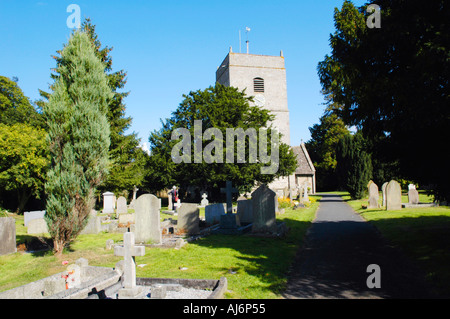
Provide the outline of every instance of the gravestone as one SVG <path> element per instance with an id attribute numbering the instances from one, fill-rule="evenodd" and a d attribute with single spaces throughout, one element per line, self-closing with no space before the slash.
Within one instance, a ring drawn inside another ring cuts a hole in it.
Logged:
<path id="1" fill-rule="evenodd" d="M 402 192 L 400 184 L 397 181 L 393 180 L 387 184 L 386 189 L 386 210 L 400 210 L 402 207 Z"/>
<path id="2" fill-rule="evenodd" d="M 117 208 L 116 213 L 119 214 L 124 214 L 128 213 L 127 201 L 125 197 L 121 196 L 117 199 Z"/>
<path id="3" fill-rule="evenodd" d="M 97 215 L 97 211 L 93 210 L 92 210 L 88 218 L 88 221 L 85 227 L 82 231 L 81 234 L 97 234 L 101 232 L 101 218 Z"/>
<path id="4" fill-rule="evenodd" d="M 308 185 L 306 181 L 305 184 L 303 186 L 303 197 L 302 202 L 309 202 L 308 189 Z"/>
<path id="5" fill-rule="evenodd" d="M 175 207 L 173 206 L 173 202 L 172 197 L 169 193 L 168 198 L 168 209 L 169 211 L 173 211 Z"/>
<path id="6" fill-rule="evenodd" d="M 276 234 L 277 230 L 276 219 L 276 209 L 275 205 L 276 197 L 276 193 L 270 189 L 264 184 L 252 193 L 252 206 L 253 218 L 252 233 L 267 233 Z"/>
<path id="7" fill-rule="evenodd" d="M 41 219 L 35 219 L 30 221 L 28 224 L 27 234 L 44 234 L 49 232 L 47 224 L 44 218 L 39 218 Z"/>
<path id="8" fill-rule="evenodd" d="M 145 246 L 135 246 L 135 240 L 134 233 L 128 232 L 124 234 L 124 246 L 114 246 L 114 256 L 124 256 L 123 271 L 123 286 L 118 292 L 118 299 L 133 299 L 137 297 L 141 292 L 140 287 L 136 286 L 136 267 L 135 256 L 145 256 Z M 138 198 L 136 204 L 139 205 L 139 200 L 142 196 Z"/>
<path id="9" fill-rule="evenodd" d="M 220 217 L 220 229 L 237 229 L 240 224 L 237 214 L 233 214 L 233 210 L 232 199 L 233 193 L 238 193 L 237 189 L 232 187 L 232 182 L 227 180 L 226 184 L 226 188 L 221 188 L 221 193 L 225 193 L 226 195 L 226 214 Z"/>
<path id="10" fill-rule="evenodd" d="M 0 256 L 17 252 L 16 245 L 16 232 L 15 219 L 11 217 L 0 217 Z"/>
<path id="11" fill-rule="evenodd" d="M 252 201 L 253 200 L 244 198 L 237 201 L 237 214 L 239 218 L 241 225 L 244 224 L 249 224 L 253 222 L 253 206 Z"/>
<path id="12" fill-rule="evenodd" d="M 178 214 L 177 227 L 178 231 L 185 233 L 189 235 L 193 235 L 198 234 L 200 230 L 199 225 L 200 220 L 199 219 L 199 210 L 197 204 L 184 203 L 178 210 Z"/>
<path id="13" fill-rule="evenodd" d="M 409 204 L 413 204 L 414 205 L 419 204 L 419 195 L 414 184 L 410 184 L 408 187 L 408 196 Z"/>
<path id="14" fill-rule="evenodd" d="M 209 200 L 207 199 L 207 195 L 205 192 L 202 196 L 201 205 L 201 207 L 207 207 L 205 206 L 209 205 Z"/>
<path id="15" fill-rule="evenodd" d="M 102 213 L 107 214 L 114 213 L 115 205 L 114 196 L 115 198 L 114 193 L 109 192 L 105 192 L 104 194 L 103 192 L 103 208 Z"/>
<path id="16" fill-rule="evenodd" d="M 218 204 L 207 205 L 205 208 L 205 220 L 208 225 L 212 225 L 220 222 L 221 215 L 225 215 L 225 204 L 220 203 Z"/>
<path id="17" fill-rule="evenodd" d="M 378 186 L 372 181 L 370 181 L 368 185 L 369 201 L 368 208 L 378 208 L 379 206 L 378 202 L 379 198 L 379 193 Z"/>
<path id="18" fill-rule="evenodd" d="M 149 194 L 144 194 L 139 197 L 136 201 L 135 208 L 135 237 L 137 242 L 144 243 L 150 241 L 155 244 L 160 244 L 162 241 L 162 236 L 160 228 L 160 215 L 161 201 L 156 196 Z"/>
<path id="19" fill-rule="evenodd" d="M 44 218 L 45 214 L 45 211 L 35 211 L 31 212 L 25 212 L 24 215 L 24 226 L 27 227 L 28 227 L 29 220 L 30 221 L 34 219 L 37 219 Z"/>
<path id="20" fill-rule="evenodd" d="M 386 188 L 388 184 L 388 182 L 385 182 L 382 186 L 382 206 L 385 207 L 386 207 Z"/>

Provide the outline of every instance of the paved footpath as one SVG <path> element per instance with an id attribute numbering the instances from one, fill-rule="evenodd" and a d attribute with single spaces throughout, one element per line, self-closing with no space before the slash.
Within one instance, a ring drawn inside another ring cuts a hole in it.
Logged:
<path id="1" fill-rule="evenodd" d="M 431 297 L 423 281 L 423 276 L 402 253 L 387 243 L 380 235 L 376 228 L 367 222 L 337 195 L 323 195 L 316 217 L 307 233 L 303 247 L 299 251 L 291 268 L 284 298 L 427 298 Z M 372 264 L 379 265 L 381 272 L 381 288 L 368 289 L 366 281 L 373 271 L 367 273 L 367 267 Z"/>

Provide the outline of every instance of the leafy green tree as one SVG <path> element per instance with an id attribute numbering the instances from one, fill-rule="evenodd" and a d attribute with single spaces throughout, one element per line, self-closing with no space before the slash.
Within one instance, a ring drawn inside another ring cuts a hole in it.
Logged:
<path id="1" fill-rule="evenodd" d="M 61 254 L 66 244 L 76 237 L 86 224 L 87 218 L 95 203 L 95 188 L 100 185 L 107 171 L 108 163 L 108 151 L 110 143 L 110 130 L 107 116 L 109 100 L 113 98 L 113 94 L 108 84 L 108 80 L 104 72 L 104 65 L 96 55 L 95 50 L 88 35 L 83 32 L 74 32 L 61 52 L 61 57 L 56 70 L 59 74 L 52 87 L 53 92 L 43 109 L 48 127 L 48 139 L 52 160 L 45 187 L 47 195 L 46 212 L 46 218 L 50 233 L 53 239 L 55 254 Z"/>
<path id="2" fill-rule="evenodd" d="M 17 194 L 17 212 L 22 212 L 31 196 L 40 198 L 44 186 L 46 171 L 49 161 L 47 150 L 46 138 L 46 134 L 45 130 L 21 123 L 6 125 L 0 122 L 0 187 L 3 191 Z"/>
<path id="3" fill-rule="evenodd" d="M 371 155 L 366 150 L 367 146 L 364 138 L 360 132 L 358 132 L 354 135 L 346 135 L 341 138 L 337 146 L 337 173 L 341 186 L 348 191 L 353 199 L 362 199 L 367 190 L 367 185 L 372 177 L 372 168 Z"/>
<path id="4" fill-rule="evenodd" d="M 399 175 L 406 179 L 412 179 L 421 184 L 432 185 L 437 199 L 450 199 L 450 184 L 448 183 L 450 155 L 443 144 L 443 138 L 448 135 L 447 131 L 450 124 L 450 116 L 448 86 L 448 75 L 450 71 L 448 23 L 450 16 L 447 0 L 431 0 L 426 3 L 416 0 L 380 0 L 375 3 L 381 7 L 381 28 L 367 28 L 366 21 L 369 15 L 366 11 L 366 6 L 357 8 L 349 0 L 343 3 L 341 10 L 335 9 L 334 19 L 336 31 L 330 38 L 332 52 L 318 66 L 320 80 L 324 89 L 333 93 L 333 100 L 343 106 L 342 115 L 346 125 L 357 126 L 368 140 L 376 161 L 380 163 L 398 163 Z"/>
<path id="5" fill-rule="evenodd" d="M 22 212 L 31 197 L 40 198 L 43 191 L 43 182 L 45 174 L 46 164 L 47 158 L 45 140 L 45 131 L 41 131 L 45 124 L 41 114 L 37 112 L 33 106 L 17 84 L 17 80 L 14 81 L 4 76 L 0 76 L 0 124 L 2 125 L 0 138 L 2 141 L 0 147 L 2 155 L 0 159 L 0 190 L 0 199 L 5 207 L 10 207 L 18 212 Z"/>
<path id="6" fill-rule="evenodd" d="M 279 148 L 279 164 L 278 171 L 273 174 L 262 174 L 261 167 L 268 166 L 260 162 L 250 163 L 250 145 L 255 146 L 259 144 L 259 134 L 255 145 L 247 136 L 245 146 L 245 162 L 239 163 L 237 139 L 233 140 L 234 152 L 231 156 L 235 159 L 232 164 L 225 161 L 227 149 L 230 153 L 231 143 L 227 148 L 226 139 L 226 130 L 240 128 L 245 130 L 254 129 L 257 133 L 260 128 L 265 127 L 274 118 L 268 111 L 249 104 L 252 98 L 246 97 L 245 92 L 232 87 L 227 87 L 218 83 L 213 87 L 183 95 L 183 100 L 171 118 L 166 120 L 160 130 L 152 133 L 149 138 L 151 149 L 147 179 L 147 187 L 170 188 L 174 183 L 184 189 L 189 186 L 195 186 L 210 191 L 213 200 L 221 196 L 219 190 L 228 179 L 241 191 L 250 191 L 256 182 L 263 183 L 270 183 L 277 177 L 290 175 L 296 168 L 297 162 L 294 154 L 287 145 L 280 143 Z M 179 141 L 172 141 L 172 132 L 178 128 L 184 128 L 189 130 L 192 138 L 190 163 L 175 163 L 172 157 L 172 150 Z M 222 139 L 218 135 L 203 141 L 205 153 L 211 142 L 218 146 L 211 150 L 211 154 L 216 160 L 205 160 L 205 157 L 196 159 L 195 124 L 196 119 L 201 121 L 203 139 L 206 130 L 214 128 L 220 131 Z M 272 143 L 270 138 L 271 134 L 268 134 L 268 144 Z M 268 154 L 272 154 L 272 149 L 268 146 Z M 224 162 L 216 159 L 220 157 Z M 268 133 L 272 132 L 269 126 Z"/>
<path id="7" fill-rule="evenodd" d="M 104 71 L 107 77 L 109 85 L 113 92 L 114 96 L 109 102 L 107 116 L 110 126 L 110 139 L 109 156 L 111 160 L 107 175 L 105 179 L 99 187 L 100 191 L 111 191 L 119 194 L 125 190 L 132 190 L 134 185 L 141 186 L 144 179 L 146 158 L 148 156 L 139 148 L 140 141 L 136 133 L 126 134 L 132 123 L 132 118 L 126 116 L 126 108 L 124 100 L 129 94 L 129 92 L 122 92 L 127 82 L 126 78 L 127 73 L 123 70 L 112 72 L 112 58 L 110 54 L 113 48 L 107 47 L 102 48 L 102 44 L 95 31 L 96 26 L 87 17 L 81 26 L 81 30 L 85 32 L 89 37 L 94 47 L 96 56 L 101 60 L 104 65 Z M 58 67 L 63 63 L 62 57 L 58 56 L 54 56 Z M 41 90 L 40 92 L 42 97 L 48 100 L 50 94 Z M 57 67 L 55 74 L 50 75 L 55 80 L 60 77 Z M 40 100 L 39 105 L 43 106 L 45 102 Z M 60 55 L 61 51 L 56 52 Z"/>
<path id="8" fill-rule="evenodd" d="M 11 125 L 19 123 L 26 123 L 31 126 L 40 127 L 44 125 L 42 117 L 34 108 L 27 97 L 23 93 L 17 83 L 6 77 L 0 75 L 0 123 Z"/>

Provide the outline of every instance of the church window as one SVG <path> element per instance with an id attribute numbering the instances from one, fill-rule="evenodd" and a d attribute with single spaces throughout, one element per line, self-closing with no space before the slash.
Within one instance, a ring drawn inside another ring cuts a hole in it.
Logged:
<path id="1" fill-rule="evenodd" d="M 259 92 L 264 93 L 265 89 L 264 88 L 264 79 L 257 77 L 258 78 L 254 78 L 254 92 Z"/>

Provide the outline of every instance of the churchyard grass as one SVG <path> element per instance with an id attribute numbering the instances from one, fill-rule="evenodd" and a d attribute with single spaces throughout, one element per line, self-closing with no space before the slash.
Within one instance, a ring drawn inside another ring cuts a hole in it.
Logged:
<path id="1" fill-rule="evenodd" d="M 344 198 L 350 206 L 366 220 L 373 224 L 381 233 L 386 238 L 393 244 L 410 257 L 424 272 L 427 280 L 434 288 L 436 295 L 448 298 L 450 297 L 450 257 L 450 239 L 448 235 L 450 232 L 450 207 L 446 206 L 436 207 L 410 208 L 405 208 L 398 211 L 387 211 L 382 208 L 376 209 L 363 209 L 361 205 L 367 205 L 367 199 L 359 200 L 350 200 L 350 196 L 346 195 Z M 420 191 L 419 196 L 420 203 L 432 202 L 432 198 L 421 192 Z M 407 202 L 407 195 L 405 200 L 403 195 L 403 202 Z"/>
<path id="2" fill-rule="evenodd" d="M 137 271 L 137 277 L 187 278 L 208 279 L 218 279 L 224 276 L 228 278 L 228 287 L 227 298 L 252 298 L 259 299 L 280 298 L 287 281 L 287 272 L 319 205 L 318 201 L 309 207 L 297 210 L 287 209 L 285 213 L 277 216 L 277 221 L 284 221 L 291 230 L 285 238 L 270 238 L 247 236 L 212 235 L 190 243 L 179 250 L 158 248 L 146 248 L 146 254 L 142 257 L 136 257 Z M 64 271 L 67 266 L 62 265 L 62 261 L 73 263 L 80 257 L 88 259 L 91 266 L 113 267 L 122 257 L 114 256 L 113 250 L 105 250 L 105 244 L 108 239 L 112 239 L 116 242 L 122 241 L 123 234 L 100 233 L 95 235 L 81 235 L 67 248 L 59 259 L 53 255 L 51 251 L 31 253 L 19 252 L 9 255 L 0 257 L 0 292 Z M 23 216 L 13 215 L 16 219 L 17 233 L 17 242 L 25 240 L 27 228 L 23 226 Z"/>

